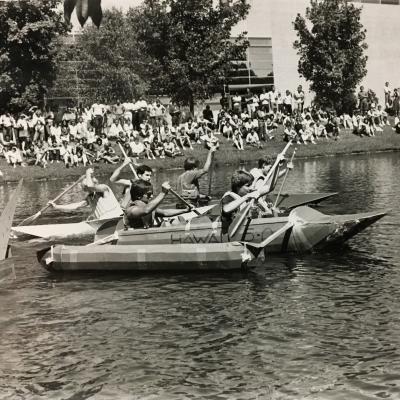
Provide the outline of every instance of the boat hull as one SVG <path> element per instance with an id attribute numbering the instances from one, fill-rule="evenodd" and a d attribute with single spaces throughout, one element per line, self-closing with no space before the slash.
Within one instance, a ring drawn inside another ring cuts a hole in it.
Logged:
<path id="1" fill-rule="evenodd" d="M 18 236 L 25 235 L 32 237 L 46 239 L 46 240 L 75 239 L 93 236 L 101 226 L 106 223 L 110 223 L 111 228 L 116 226 L 123 219 L 119 218 L 111 218 L 109 219 L 100 219 L 85 221 L 77 223 L 57 224 L 35 225 L 17 226 L 12 228 L 12 233 Z M 182 221 L 189 220 L 196 217 L 197 215 L 194 211 L 190 211 L 181 215 L 180 218 Z M 215 207 L 215 205 L 211 205 L 209 206 L 201 207 L 198 209 L 200 213 L 204 213 Z"/>
<path id="2" fill-rule="evenodd" d="M 94 220 L 92 221 L 85 221 L 77 223 L 18 226 L 12 228 L 12 233 L 18 236 L 23 235 L 50 240 L 71 239 L 81 238 L 91 236 L 95 234 L 97 230 L 106 220 Z M 296 207 L 308 204 L 316 204 L 337 194 L 338 193 L 309 193 L 307 194 L 281 194 L 278 201 L 277 207 L 284 209 L 290 210 Z M 201 214 L 208 212 L 215 216 L 219 215 L 220 211 L 217 203 L 205 206 L 198 209 Z M 198 216 L 194 211 L 180 215 L 180 219 L 190 220 Z M 274 203 L 276 199 L 276 195 L 270 194 L 270 200 Z"/>
<path id="3" fill-rule="evenodd" d="M 68 239 L 81 238 L 86 236 L 90 236 L 95 234 L 96 230 L 96 226 L 92 225 L 87 222 L 80 222 L 78 223 L 56 224 L 37 225 L 25 226 L 17 226 L 12 228 L 12 233 L 18 236 L 25 235 L 33 237 L 46 239 L 49 240 Z M 102 224 L 99 223 L 97 227 L 98 227 Z"/>
<path id="4" fill-rule="evenodd" d="M 308 207 L 299 207 L 294 210 L 299 216 L 297 222 L 293 228 L 281 234 L 266 247 L 266 252 L 273 253 L 295 252 L 299 253 L 308 251 L 314 248 L 319 248 L 344 242 L 382 217 L 387 213 L 370 213 L 346 215 L 326 215 Z M 118 245 L 178 244 L 222 243 L 228 239 L 221 235 L 221 222 L 204 221 L 200 218 L 182 225 L 147 229 L 119 231 Z M 259 243 L 283 227 L 289 221 L 288 217 L 248 219 L 238 231 L 233 240 Z"/>
<path id="5" fill-rule="evenodd" d="M 43 256 L 38 254 L 39 261 L 47 269 L 53 271 L 102 271 L 106 272 L 121 271 L 146 272 L 166 271 L 184 271 L 188 272 L 233 270 L 246 267 L 251 256 L 244 245 L 237 243 L 224 243 L 222 244 L 205 244 L 199 245 L 187 244 L 179 246 L 169 245 L 118 246 L 114 245 L 92 246 L 69 246 L 59 245 L 54 247 Z"/>

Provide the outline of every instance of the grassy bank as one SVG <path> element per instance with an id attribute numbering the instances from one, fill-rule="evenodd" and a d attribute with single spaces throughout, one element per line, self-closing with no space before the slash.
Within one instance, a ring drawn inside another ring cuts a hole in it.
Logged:
<path id="1" fill-rule="evenodd" d="M 343 129 L 341 137 L 338 141 L 330 140 L 319 140 L 316 145 L 309 144 L 305 145 L 297 145 L 296 158 L 309 158 L 351 154 L 370 153 L 388 151 L 400 151 L 400 135 L 395 133 L 390 127 L 385 127 L 384 132 L 374 137 L 359 137 Z M 83 166 L 67 168 L 61 163 L 50 164 L 46 169 L 34 166 L 12 168 L 6 164 L 5 159 L 0 159 L 0 170 L 4 173 L 3 182 L 17 181 L 22 178 L 26 180 L 38 180 L 57 179 L 78 176 L 84 173 L 85 169 Z M 220 148 L 215 155 L 215 164 L 238 165 L 240 161 L 249 162 L 254 161 L 263 156 L 270 155 L 275 155 L 282 150 L 285 144 L 281 139 L 275 139 L 265 143 L 263 149 L 257 149 L 247 146 L 244 151 L 239 151 L 233 148 L 231 143 L 222 137 Z M 174 159 L 140 160 L 155 169 L 162 170 L 177 168 L 181 168 L 185 157 L 192 155 L 204 162 L 207 152 L 201 145 L 195 145 L 194 151 L 185 151 L 184 157 L 178 157 Z M 96 176 L 109 176 L 117 165 L 101 164 L 95 164 Z"/>

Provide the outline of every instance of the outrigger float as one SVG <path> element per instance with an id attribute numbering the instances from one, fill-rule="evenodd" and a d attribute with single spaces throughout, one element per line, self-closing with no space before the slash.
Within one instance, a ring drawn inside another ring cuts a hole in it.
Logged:
<path id="1" fill-rule="evenodd" d="M 206 223 L 192 221 L 189 226 L 174 226 L 137 230 L 117 231 L 110 241 L 104 238 L 106 244 L 100 244 L 101 240 L 87 246 L 70 246 L 60 245 L 38 252 L 38 260 L 47 269 L 55 271 L 177 271 L 230 270 L 250 267 L 249 263 L 256 258 L 264 248 L 267 254 L 276 251 L 305 251 L 335 243 L 342 243 L 385 215 L 385 213 L 371 213 L 337 216 L 325 215 L 308 207 L 299 207 L 292 211 L 288 217 L 259 219 L 252 220 L 237 232 L 235 241 L 221 243 L 220 222 Z M 252 226 L 250 234 L 247 229 Z"/>
<path id="2" fill-rule="evenodd" d="M 101 245 L 95 244 L 84 246 L 69 246 L 59 245 L 37 252 L 39 262 L 47 269 L 51 271 L 102 271 L 106 272 L 119 271 L 153 272 L 158 271 L 206 271 L 235 270 L 249 267 L 249 262 L 256 259 L 265 246 L 279 235 L 292 228 L 295 223 L 291 220 L 279 230 L 260 243 L 236 242 L 171 245 L 143 245 L 139 246 L 133 245 L 124 246 L 114 245 Z"/>

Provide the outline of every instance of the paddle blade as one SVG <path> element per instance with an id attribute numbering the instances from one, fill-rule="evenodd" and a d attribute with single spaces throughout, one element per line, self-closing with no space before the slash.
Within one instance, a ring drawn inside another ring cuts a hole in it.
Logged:
<path id="1" fill-rule="evenodd" d="M 41 213 L 41 211 L 40 211 L 35 214 L 25 219 L 18 224 L 18 226 L 27 225 L 29 225 L 33 223 L 36 219 L 40 217 Z"/>

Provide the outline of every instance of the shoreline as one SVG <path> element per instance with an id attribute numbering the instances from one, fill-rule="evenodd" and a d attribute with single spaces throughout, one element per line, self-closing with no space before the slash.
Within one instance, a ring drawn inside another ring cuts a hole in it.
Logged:
<path id="1" fill-rule="evenodd" d="M 292 153 L 293 149 L 296 148 L 295 160 L 300 158 L 301 160 L 346 155 L 360 155 L 387 152 L 395 152 L 400 151 L 400 134 L 395 133 L 390 126 L 386 126 L 383 133 L 379 133 L 374 137 L 359 137 L 353 134 L 348 130 L 342 130 L 340 139 L 336 141 L 332 140 L 321 139 L 315 144 L 293 144 L 288 154 Z M 86 168 L 81 165 L 77 167 L 66 168 L 63 163 L 49 164 L 46 169 L 36 166 L 19 167 L 14 168 L 7 165 L 4 159 L 0 159 L 0 169 L 4 175 L 0 180 L 0 184 L 17 182 L 22 178 L 28 181 L 45 181 L 79 176 L 85 173 Z M 232 147 L 232 143 L 227 141 L 224 137 L 220 138 L 220 148 L 214 155 L 214 165 L 233 165 L 238 166 L 242 163 L 255 163 L 262 156 L 276 156 L 286 144 L 280 139 L 263 142 L 263 149 L 248 147 L 243 151 L 238 151 Z M 154 160 L 140 159 L 139 162 L 147 164 L 156 171 L 163 171 L 177 169 L 182 169 L 184 158 L 191 156 L 197 157 L 202 164 L 205 160 L 208 151 L 200 145 L 196 145 L 193 151 L 185 151 L 183 156 L 172 159 L 158 159 Z M 114 165 L 101 163 L 93 165 L 97 176 L 110 176 L 114 170 L 120 163 Z"/>

